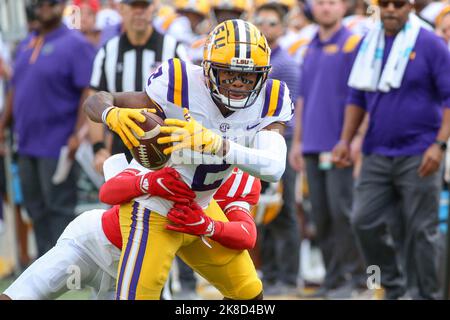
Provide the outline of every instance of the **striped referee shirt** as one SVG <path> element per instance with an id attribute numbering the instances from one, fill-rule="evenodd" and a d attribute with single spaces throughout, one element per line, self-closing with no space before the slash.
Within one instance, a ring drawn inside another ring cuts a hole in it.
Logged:
<path id="1" fill-rule="evenodd" d="M 144 91 L 148 78 L 155 69 L 163 62 L 171 58 L 176 57 L 186 61 L 188 60 L 186 49 L 172 37 L 168 35 L 163 35 L 155 30 L 145 45 L 141 46 L 133 46 L 125 33 L 115 37 L 108 41 L 98 52 L 95 59 L 93 69 L 90 85 L 92 89 L 99 91 L 117 92 Z"/>

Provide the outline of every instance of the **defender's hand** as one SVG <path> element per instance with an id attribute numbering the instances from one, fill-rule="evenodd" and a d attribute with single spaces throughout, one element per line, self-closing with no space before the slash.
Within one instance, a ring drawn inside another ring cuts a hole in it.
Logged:
<path id="1" fill-rule="evenodd" d="M 139 109 L 124 108 L 112 107 L 108 112 L 104 120 L 105 124 L 107 124 L 110 129 L 118 134 L 126 146 L 130 149 L 134 146 L 136 147 L 139 146 L 139 142 L 136 137 L 136 134 L 139 138 L 144 135 L 144 131 L 139 127 L 136 121 L 141 122 L 145 122 L 146 118 L 142 113 L 142 111 L 154 113 L 157 111 L 154 109 L 143 108 Z"/>
<path id="2" fill-rule="evenodd" d="M 200 236 L 206 236 L 210 237 L 214 234 L 215 228 L 215 221 L 206 215 L 202 209 L 197 203 L 193 202 L 188 206 L 179 204 L 175 204 L 173 208 L 168 212 L 167 218 L 176 225 L 167 225 L 166 229 L 174 231 L 179 232 Z"/>
<path id="3" fill-rule="evenodd" d="M 187 109 L 183 108 L 185 121 L 183 121 L 176 119 L 167 119 L 164 121 L 166 126 L 161 127 L 161 132 L 171 134 L 171 136 L 160 138 L 156 141 L 160 144 L 178 142 L 178 144 L 169 147 L 164 150 L 164 154 L 168 155 L 177 150 L 188 148 L 200 152 L 215 155 L 222 148 L 223 140 L 221 136 L 214 133 L 210 130 L 205 128 L 191 117 Z"/>
<path id="4" fill-rule="evenodd" d="M 139 187 L 143 193 L 147 193 L 151 195 L 160 197 L 178 203 L 184 203 L 186 204 L 195 199 L 196 195 L 185 182 L 182 181 L 179 173 L 175 169 L 168 167 L 164 167 L 163 169 L 145 174 L 139 181 Z"/>

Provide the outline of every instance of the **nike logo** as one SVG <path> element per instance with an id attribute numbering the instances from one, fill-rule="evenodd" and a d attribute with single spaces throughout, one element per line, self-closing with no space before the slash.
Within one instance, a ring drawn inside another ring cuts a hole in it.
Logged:
<path id="1" fill-rule="evenodd" d="M 148 192 L 149 184 L 148 179 L 145 178 L 145 176 L 142 176 L 141 185 L 141 189 L 145 191 L 146 192 Z"/>
<path id="2" fill-rule="evenodd" d="M 252 126 L 248 125 L 246 129 L 249 130 L 250 130 L 258 126 L 260 123 L 256 123 L 258 124 Z"/>
<path id="3" fill-rule="evenodd" d="M 185 224 L 188 226 L 194 226 L 203 224 L 205 221 L 205 220 L 202 216 L 201 219 L 197 222 L 189 224 Z"/>
<path id="4" fill-rule="evenodd" d="M 166 187 L 162 182 L 164 178 L 158 178 L 156 181 L 158 184 L 159 185 L 166 191 L 172 195 L 176 195 Z"/>

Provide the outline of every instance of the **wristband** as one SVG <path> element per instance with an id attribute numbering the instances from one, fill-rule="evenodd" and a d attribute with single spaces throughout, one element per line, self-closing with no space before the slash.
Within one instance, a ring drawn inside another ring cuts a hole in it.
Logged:
<path id="1" fill-rule="evenodd" d="M 434 144 L 437 144 L 440 148 L 442 151 L 446 151 L 447 147 L 447 143 L 444 141 L 440 140 L 436 140 L 435 139 Z"/>
<path id="2" fill-rule="evenodd" d="M 102 116 L 102 121 L 104 124 L 108 124 L 106 122 L 106 118 L 109 112 L 110 111 L 114 108 L 116 107 L 111 106 L 107 108 L 103 111 Z"/>

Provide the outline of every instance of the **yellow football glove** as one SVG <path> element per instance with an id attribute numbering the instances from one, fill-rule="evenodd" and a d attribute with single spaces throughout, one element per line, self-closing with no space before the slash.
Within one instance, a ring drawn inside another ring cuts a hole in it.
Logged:
<path id="1" fill-rule="evenodd" d="M 139 146 L 139 142 L 136 138 L 143 136 L 144 132 L 138 125 L 135 121 L 141 122 L 145 122 L 146 118 L 142 113 L 142 111 L 154 113 L 157 111 L 154 109 L 143 108 L 139 109 L 123 108 L 114 107 L 109 110 L 105 118 L 105 122 L 111 130 L 117 133 L 120 137 L 126 146 L 130 149 L 134 146 L 136 147 Z"/>
<path id="2" fill-rule="evenodd" d="M 161 126 L 161 132 L 164 133 L 170 134 L 170 136 L 160 138 L 156 141 L 160 144 L 177 142 L 179 143 L 163 150 L 164 154 L 168 155 L 177 150 L 188 148 L 200 152 L 214 155 L 222 148 L 223 138 L 219 135 L 204 127 L 192 118 L 186 108 L 183 109 L 185 121 L 183 121 L 176 119 L 165 119 L 164 122 L 166 126 Z"/>

